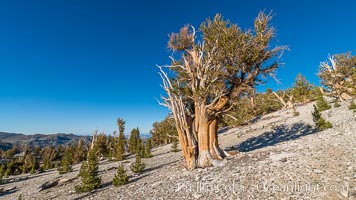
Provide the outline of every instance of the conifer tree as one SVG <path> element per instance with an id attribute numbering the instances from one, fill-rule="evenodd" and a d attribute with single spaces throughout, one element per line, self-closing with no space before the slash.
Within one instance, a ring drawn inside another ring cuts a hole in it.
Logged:
<path id="1" fill-rule="evenodd" d="M 137 151 L 140 152 L 141 157 L 146 158 L 146 149 L 144 144 L 141 144 L 141 146 L 140 150 Z"/>
<path id="2" fill-rule="evenodd" d="M 82 141 L 84 140 L 79 140 L 79 142 L 74 145 L 73 146 L 71 151 L 72 153 L 73 163 L 79 163 L 85 160 L 88 152 L 88 146 Z"/>
<path id="3" fill-rule="evenodd" d="M 329 56 L 328 61 L 322 62 L 321 61 L 318 76 L 322 79 L 321 83 L 325 86 L 325 89 L 328 94 L 329 95 L 342 100 L 348 100 L 354 98 L 356 95 L 356 61 L 355 63 L 356 58 L 349 52 L 347 53 L 338 54 L 331 56 Z"/>
<path id="4" fill-rule="evenodd" d="M 348 106 L 349 110 L 355 110 L 356 109 L 356 105 L 353 99 L 350 103 L 349 108 Z"/>
<path id="5" fill-rule="evenodd" d="M 340 107 L 341 105 L 339 103 L 338 99 L 335 99 L 334 102 L 334 108 Z"/>
<path id="6" fill-rule="evenodd" d="M 152 157 L 151 150 L 152 148 L 151 139 L 148 139 L 146 142 L 145 151 L 143 156 L 144 158 L 148 158 Z"/>
<path id="7" fill-rule="evenodd" d="M 62 174 L 67 173 L 72 171 L 71 160 L 72 156 L 70 151 L 69 150 L 68 148 L 65 152 L 60 164 L 58 167 L 59 174 Z"/>
<path id="8" fill-rule="evenodd" d="M 5 164 L 1 164 L 0 169 L 0 184 L 2 184 L 2 181 L 6 171 L 6 167 Z"/>
<path id="9" fill-rule="evenodd" d="M 55 151 L 53 147 L 51 146 L 46 146 L 42 154 L 43 156 L 43 158 L 44 170 L 51 169 L 53 166 L 52 160 L 53 161 L 55 157 Z"/>
<path id="10" fill-rule="evenodd" d="M 141 172 L 145 169 L 146 165 L 146 164 L 141 161 L 141 157 L 139 153 L 137 153 L 136 156 L 135 162 L 130 165 L 130 168 L 132 172 L 137 173 Z"/>
<path id="11" fill-rule="evenodd" d="M 300 114 L 296 109 L 294 105 L 293 106 L 293 116 L 298 116 Z"/>
<path id="12" fill-rule="evenodd" d="M 112 154 L 112 150 L 110 147 L 108 155 L 108 160 L 111 161 L 112 161 L 113 153 Z"/>
<path id="13" fill-rule="evenodd" d="M 117 187 L 125 184 L 128 183 L 128 179 L 129 181 L 126 171 L 122 165 L 119 165 L 118 169 L 113 179 L 113 182 L 112 180 L 113 185 Z"/>
<path id="14" fill-rule="evenodd" d="M 316 106 L 317 104 L 317 108 L 320 112 L 330 109 L 331 107 L 322 95 L 319 95 L 317 99 Z"/>
<path id="15" fill-rule="evenodd" d="M 25 156 L 22 167 L 22 173 L 26 173 L 30 172 L 31 168 L 33 164 L 33 159 L 30 153 L 27 153 Z"/>
<path id="16" fill-rule="evenodd" d="M 314 94 L 313 91 L 314 86 L 308 81 L 307 80 L 302 74 L 298 74 L 295 81 L 294 85 L 292 89 L 293 99 L 297 102 L 306 103 L 313 99 Z"/>
<path id="17" fill-rule="evenodd" d="M 172 140 L 171 152 L 178 152 L 179 151 L 178 148 L 178 142 L 177 138 L 173 137 Z"/>
<path id="18" fill-rule="evenodd" d="M 140 153 L 141 147 L 141 142 L 142 144 L 140 137 L 140 133 L 138 128 L 135 128 L 131 131 L 130 136 L 128 143 L 128 149 L 130 153 Z"/>
<path id="19" fill-rule="evenodd" d="M 34 156 L 33 159 L 31 168 L 30 172 L 31 174 L 35 173 L 38 168 L 39 170 L 39 164 L 36 156 Z"/>
<path id="20" fill-rule="evenodd" d="M 125 155 L 124 157 L 125 152 L 126 140 L 124 133 L 125 129 L 125 121 L 123 119 L 119 118 L 118 117 L 117 124 L 119 129 L 119 133 L 118 137 L 116 141 L 115 148 L 115 156 L 116 160 L 121 160 L 125 159 Z"/>
<path id="21" fill-rule="evenodd" d="M 321 115 L 321 113 L 319 109 L 314 105 L 313 104 L 314 110 L 314 112 L 312 112 L 313 120 L 315 123 L 317 129 L 321 131 L 322 130 L 329 129 L 327 128 L 332 128 L 332 124 L 328 121 L 325 120 Z"/>
<path id="22" fill-rule="evenodd" d="M 82 177 L 81 178 L 81 183 L 80 185 L 76 185 L 75 188 L 76 192 L 80 193 L 83 192 L 88 192 L 98 188 L 101 186 L 101 177 L 98 176 L 98 159 L 96 155 L 96 152 L 91 149 L 88 154 L 88 156 L 87 161 L 83 162 L 78 176 Z"/>

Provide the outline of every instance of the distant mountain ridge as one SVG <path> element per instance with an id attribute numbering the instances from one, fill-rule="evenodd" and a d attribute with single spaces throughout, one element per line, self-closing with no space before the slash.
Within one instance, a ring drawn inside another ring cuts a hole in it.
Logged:
<path id="1" fill-rule="evenodd" d="M 77 142 L 80 140 L 82 140 L 87 143 L 91 143 L 91 136 L 83 136 L 72 134 L 73 133 L 68 134 L 64 133 L 48 134 L 41 134 L 27 135 L 19 133 L 0 132 L 0 149 L 4 149 L 5 150 L 10 148 L 14 145 L 20 145 L 37 146 L 41 147 L 50 146 L 69 145 Z"/>

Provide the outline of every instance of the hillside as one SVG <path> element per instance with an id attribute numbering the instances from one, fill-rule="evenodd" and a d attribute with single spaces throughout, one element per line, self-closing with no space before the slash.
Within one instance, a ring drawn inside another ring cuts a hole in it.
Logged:
<path id="1" fill-rule="evenodd" d="M 14 133 L 0 132 L 0 141 L 5 145 L 1 145 L 0 148 L 5 148 L 9 147 L 4 144 L 11 145 L 24 145 L 35 146 L 44 147 L 49 145 L 52 146 L 65 145 L 77 142 L 80 140 L 82 140 L 86 142 L 90 142 L 92 137 L 88 136 L 80 136 L 72 134 L 59 133 L 55 134 L 43 134 L 27 135 L 16 133 Z"/>
<path id="2" fill-rule="evenodd" d="M 133 157 L 121 162 L 102 161 L 99 168 L 103 183 L 102 188 L 86 194 L 75 194 L 74 185 L 78 184 L 79 179 L 39 192 L 38 186 L 41 184 L 59 177 L 58 172 L 53 170 L 40 174 L 15 176 L 18 181 L 1 185 L 9 190 L 0 196 L 3 199 L 15 199 L 21 194 L 24 199 L 356 199 L 356 113 L 347 109 L 348 103 L 344 101 L 339 108 L 333 108 L 323 112 L 323 117 L 333 123 L 333 128 L 318 132 L 314 128 L 311 113 L 313 103 L 297 107 L 300 116 L 294 116 L 291 110 L 276 112 L 264 116 L 254 124 L 242 127 L 230 129 L 219 135 L 219 142 L 225 150 L 238 151 L 236 155 L 230 157 L 213 167 L 188 171 L 183 167 L 182 152 L 170 153 L 170 145 L 153 149 L 154 157 L 142 160 L 147 164 L 147 169 L 139 175 L 132 174 L 129 169 L 129 165 L 133 161 Z M 120 162 L 129 171 L 130 182 L 126 185 L 117 188 L 112 186 L 111 181 Z M 61 176 L 61 178 L 73 178 L 77 176 L 80 165 L 76 165 L 73 172 Z"/>

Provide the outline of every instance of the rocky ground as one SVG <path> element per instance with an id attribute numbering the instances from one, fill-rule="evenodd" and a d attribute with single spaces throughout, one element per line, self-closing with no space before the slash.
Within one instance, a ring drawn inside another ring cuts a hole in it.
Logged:
<path id="1" fill-rule="evenodd" d="M 130 183 L 121 187 L 113 187 L 111 182 L 119 162 L 102 161 L 99 168 L 103 183 L 103 187 L 90 193 L 80 194 L 74 193 L 74 185 L 78 184 L 78 179 L 50 189 L 39 191 L 38 186 L 46 181 L 52 180 L 60 175 L 54 170 L 39 174 L 15 176 L 19 181 L 2 185 L 7 189 L 11 189 L 0 196 L 1 199 L 17 199 L 21 193 L 23 199 L 356 199 L 356 113 L 346 109 L 349 103 L 343 102 L 341 107 L 322 112 L 323 116 L 333 124 L 333 128 L 319 132 L 314 129 L 311 113 L 313 103 L 298 107 L 299 116 L 293 116 L 292 111 L 283 111 L 269 114 L 261 118 L 254 124 L 226 131 L 219 136 L 219 141 L 222 147 L 231 151 L 238 151 L 239 153 L 226 159 L 218 166 L 190 171 L 185 170 L 183 166 L 183 158 L 181 152 L 171 153 L 169 145 L 158 148 L 153 150 L 154 157 L 142 160 L 147 164 L 147 169 L 139 175 L 133 175 L 128 168 L 134 157 L 122 162 L 129 173 Z M 72 173 L 65 174 L 61 178 L 72 178 L 76 176 L 80 166 L 76 165 Z"/>

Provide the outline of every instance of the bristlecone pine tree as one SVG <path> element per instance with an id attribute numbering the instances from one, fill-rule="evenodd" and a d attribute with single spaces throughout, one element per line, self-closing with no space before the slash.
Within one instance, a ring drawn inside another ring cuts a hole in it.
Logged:
<path id="1" fill-rule="evenodd" d="M 36 156 L 34 156 L 33 159 L 31 168 L 30 173 L 31 174 L 35 173 L 37 169 L 38 171 L 39 167 L 39 163 Z"/>
<path id="2" fill-rule="evenodd" d="M 340 107 L 341 105 L 339 103 L 338 99 L 335 99 L 334 102 L 334 108 Z"/>
<path id="3" fill-rule="evenodd" d="M 145 163 L 141 161 L 141 157 L 140 153 L 137 153 L 135 158 L 135 162 L 130 165 L 130 168 L 132 172 L 137 173 L 141 172 L 145 169 L 146 165 Z"/>
<path id="4" fill-rule="evenodd" d="M 304 104 L 310 102 L 314 97 L 315 96 L 314 91 L 314 87 L 302 74 L 298 74 L 295 81 L 294 85 L 292 89 L 293 98 L 294 102 L 299 102 Z"/>
<path id="5" fill-rule="evenodd" d="M 293 106 L 293 116 L 298 116 L 300 113 L 297 111 L 295 106 Z"/>
<path id="6" fill-rule="evenodd" d="M 98 159 L 96 153 L 92 148 L 88 153 L 87 161 L 84 161 L 82 164 L 78 175 L 81 179 L 81 184 L 75 186 L 75 189 L 77 193 L 86 192 L 88 192 L 98 188 L 101 186 L 101 177 L 98 176 Z"/>
<path id="7" fill-rule="evenodd" d="M 178 152 L 179 151 L 178 148 L 178 142 L 177 138 L 173 137 L 172 140 L 171 152 Z"/>
<path id="8" fill-rule="evenodd" d="M 321 115 L 321 111 L 314 105 L 313 104 L 314 110 L 314 112 L 312 112 L 313 120 L 315 123 L 317 129 L 321 131 L 322 130 L 329 129 L 327 128 L 332 128 L 332 124 L 328 121 L 325 120 Z"/>
<path id="9" fill-rule="evenodd" d="M 147 139 L 145 148 L 144 148 L 145 150 L 144 151 L 143 158 L 148 158 L 152 157 L 151 150 L 152 148 L 151 139 Z"/>
<path id="10" fill-rule="evenodd" d="M 348 106 L 349 110 L 355 110 L 356 109 L 356 105 L 353 99 L 350 103 L 349 108 Z"/>
<path id="11" fill-rule="evenodd" d="M 115 159 L 118 160 L 124 160 L 125 158 L 125 151 L 126 139 L 124 134 L 125 128 L 125 121 L 123 119 L 119 118 L 118 117 L 117 124 L 119 129 L 119 133 L 115 147 Z"/>
<path id="12" fill-rule="evenodd" d="M 112 184 L 117 187 L 125 184 L 128 183 L 128 179 L 129 181 L 126 171 L 122 165 L 119 165 L 118 169 L 112 181 Z"/>
<path id="13" fill-rule="evenodd" d="M 168 47 L 178 56 L 171 56 L 172 61 L 170 65 L 165 67 L 159 67 L 164 89 L 167 95 L 161 104 L 169 108 L 174 118 L 184 158 L 188 169 L 211 166 L 214 160 L 221 159 L 229 155 L 219 147 L 217 133 L 219 119 L 226 113 L 241 96 L 249 94 L 266 75 L 272 75 L 279 65 L 278 60 L 281 54 L 287 47 L 279 46 L 272 48 L 270 42 L 275 36 L 275 30 L 269 23 L 273 16 L 260 12 L 254 22 L 254 29 L 244 31 L 239 27 L 228 20 L 224 20 L 220 14 L 216 15 L 213 20 L 208 19 L 200 25 L 201 36 L 196 36 L 196 32 L 193 26 L 184 26 L 179 33 L 174 33 L 170 35 Z M 201 38 L 200 42 L 195 40 Z"/>
<path id="14" fill-rule="evenodd" d="M 169 115 L 165 117 L 165 119 L 159 122 L 155 122 L 154 121 L 152 130 L 150 132 L 152 140 L 152 146 L 166 145 L 167 144 L 171 142 L 171 137 L 173 136 L 177 136 L 177 131 L 176 129 L 174 120 L 171 115 Z"/>
<path id="15" fill-rule="evenodd" d="M 66 149 L 66 150 L 59 166 L 58 167 L 59 174 L 64 174 L 72 171 L 73 170 L 71 165 L 72 161 L 71 162 L 72 158 L 72 155 L 69 149 Z"/>
<path id="16" fill-rule="evenodd" d="M 317 104 L 317 109 L 321 112 L 327 110 L 331 108 L 331 104 L 330 106 L 323 96 L 320 95 L 317 99 L 316 106 Z"/>
<path id="17" fill-rule="evenodd" d="M 128 148 L 129 152 L 133 154 L 137 153 L 141 153 L 141 150 L 142 142 L 140 138 L 140 132 L 138 128 L 135 128 L 131 131 L 130 136 L 128 142 Z"/>
<path id="18" fill-rule="evenodd" d="M 322 84 L 326 87 L 328 94 L 334 97 L 342 100 L 351 99 L 356 96 L 356 56 L 352 56 L 350 52 L 349 53 L 337 54 L 329 57 L 329 62 L 321 62 L 319 70 L 318 75 L 322 80 Z"/>

